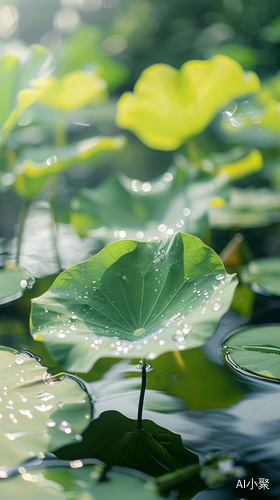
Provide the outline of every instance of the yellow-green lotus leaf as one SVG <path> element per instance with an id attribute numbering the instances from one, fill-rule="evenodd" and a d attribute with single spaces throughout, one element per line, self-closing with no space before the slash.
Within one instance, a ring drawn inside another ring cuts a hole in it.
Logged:
<path id="1" fill-rule="evenodd" d="M 237 62 L 226 56 L 217 55 L 206 61 L 188 61 L 178 70 L 166 64 L 157 64 L 149 67 L 141 75 L 135 86 L 133 93 L 125 92 L 118 101 L 117 109 L 116 122 L 119 127 L 130 130 L 145 144 L 153 149 L 168 150 L 175 150 L 190 137 L 198 134 L 206 128 L 220 109 L 230 99 L 236 98 L 259 91 L 260 85 L 258 77 L 254 72 L 245 72 Z"/>
<path id="2" fill-rule="evenodd" d="M 101 101 L 107 97 L 107 82 L 99 76 L 96 72 L 76 71 L 72 71 L 60 79 L 52 75 L 47 78 L 41 79 L 35 83 L 35 88 L 42 91 L 39 101 L 41 104 L 61 112 L 70 112 L 91 103 L 95 103 Z"/>

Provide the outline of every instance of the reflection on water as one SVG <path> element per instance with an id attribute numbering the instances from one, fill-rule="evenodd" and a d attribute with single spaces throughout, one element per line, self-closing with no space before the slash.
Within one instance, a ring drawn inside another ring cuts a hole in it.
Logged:
<path id="1" fill-rule="evenodd" d="M 152 370 L 147 373 L 147 389 L 145 398 L 143 418 L 152 420 L 159 425 L 181 435 L 184 445 L 202 456 L 220 451 L 229 452 L 237 452 L 250 475 L 261 476 L 270 479 L 270 490 L 266 494 L 271 498 L 280 493 L 280 385 L 250 378 L 235 372 L 225 365 L 215 363 L 208 358 L 204 349 L 194 349 L 177 353 L 167 353 L 152 361 Z M 98 381 L 86 384 L 94 400 L 94 417 L 107 410 L 117 410 L 132 419 L 136 418 L 141 379 L 136 362 L 122 361 L 110 365 Z M 232 496 L 232 490 L 216 490 L 217 495 L 223 492 L 225 496 L 207 496 L 205 491 L 200 493 L 194 499 L 201 500 L 240 498 L 242 491 L 236 496 Z M 246 498 L 251 498 L 246 490 Z"/>

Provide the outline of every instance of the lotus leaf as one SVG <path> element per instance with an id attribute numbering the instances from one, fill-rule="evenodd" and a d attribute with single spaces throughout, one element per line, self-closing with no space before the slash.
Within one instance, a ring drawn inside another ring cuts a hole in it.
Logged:
<path id="1" fill-rule="evenodd" d="M 46 48 L 40 45 L 34 45 L 29 48 L 25 48 L 19 53 L 4 53 L 0 58 L 0 80 L 1 100 L 0 113 L 1 141 L 3 142 L 16 124 L 24 111 L 40 97 L 40 91 L 33 87 L 39 79 L 43 81 L 54 69 L 55 63 L 53 54 Z"/>
<path id="2" fill-rule="evenodd" d="M 280 296 L 280 258 L 274 257 L 276 258 L 270 258 L 253 260 L 247 265 L 242 267 L 241 272 L 242 281 L 246 284 L 249 284 L 254 291 L 261 293 Z"/>
<path id="3" fill-rule="evenodd" d="M 227 198 L 229 193 L 228 177 L 222 174 L 210 179 L 208 175 L 197 172 L 191 172 L 185 175 L 182 183 L 179 179 L 180 173 L 172 170 L 150 182 L 142 182 L 136 179 L 130 179 L 124 175 L 113 176 L 94 189 L 82 188 L 72 201 L 71 221 L 81 236 L 87 235 L 92 236 L 106 243 L 125 238 L 148 239 L 155 237 L 167 237 L 180 228 L 189 233 L 201 237 L 205 235 L 209 226 L 207 215 L 212 199 L 218 197 L 222 199 Z"/>
<path id="4" fill-rule="evenodd" d="M 280 365 L 279 361 L 280 347 L 280 325 L 266 325 L 258 327 L 248 328 L 235 333 L 226 339 L 223 347 L 227 348 L 227 359 L 242 369 L 260 376 L 272 379 L 280 379 Z"/>
<path id="5" fill-rule="evenodd" d="M 29 286 L 32 279 L 25 271 L 18 269 L 13 269 L 5 268 L 0 270 L 0 305 L 18 299 L 23 293 L 25 289 Z"/>
<path id="6" fill-rule="evenodd" d="M 143 143 L 152 148 L 163 150 L 175 150 L 190 137 L 197 135 L 207 127 L 221 108 L 230 100 L 258 91 L 260 87 L 259 80 L 256 74 L 252 72 L 245 73 L 240 65 L 236 61 L 225 56 L 217 55 L 206 61 L 188 61 L 179 70 L 164 64 L 156 64 L 144 70 L 136 84 L 133 93 L 125 92 L 118 101 L 116 122 L 119 127 L 132 131 Z"/>
<path id="7" fill-rule="evenodd" d="M 118 241 L 109 245 L 92 258 L 63 272 L 45 294 L 33 300 L 31 317 L 32 333 L 35 339 L 44 341 L 49 351 L 58 362 L 69 370 L 88 371 L 100 357 L 127 357 L 132 358 L 147 357 L 151 359 L 164 352 L 180 349 L 187 349 L 202 345 L 215 331 L 220 318 L 229 308 L 237 281 L 235 277 L 227 274 L 219 257 L 198 238 L 182 233 L 178 233 L 166 239 L 147 243 L 128 240 Z"/>
<path id="8" fill-rule="evenodd" d="M 14 477 L 0 481 L 0 489 L 1 499 L 18 500 L 20 491 L 20 500 L 28 500 L 38 498 L 41 500 L 67 500 L 70 498 L 77 500 L 108 500 L 108 498 L 113 498 L 117 491 L 120 499 L 126 497 L 132 500 L 154 500 L 161 497 L 157 494 L 157 488 L 150 476 L 143 475 L 139 477 L 131 471 L 124 469 L 113 470 L 105 474 L 108 481 L 99 481 L 100 477 L 103 472 L 103 467 L 98 465 L 84 465 L 81 460 L 71 461 L 69 467 L 62 466 L 58 463 L 56 467 L 47 468 L 33 469 L 28 468 L 28 471 L 21 467 L 21 474 Z"/>
<path id="9" fill-rule="evenodd" d="M 45 183 L 50 177 L 67 169 L 76 163 L 85 163 L 90 161 L 90 166 L 108 153 L 122 150 L 125 144 L 125 138 L 122 136 L 114 137 L 94 137 L 81 141 L 60 147 L 55 147 L 51 146 L 24 150 L 24 154 L 16 167 L 16 178 L 14 186 L 15 190 L 24 198 L 30 198 L 36 195 L 41 190 Z"/>
<path id="10" fill-rule="evenodd" d="M 229 203 L 213 207 L 209 212 L 210 223 L 214 228 L 227 229 L 233 227 L 243 228 L 252 227 L 261 227 L 274 222 L 279 222 L 280 218 L 280 191 L 275 189 L 262 188 L 258 189 L 250 188 L 244 189 L 232 188 Z"/>
<path id="11" fill-rule="evenodd" d="M 1 430 L 0 434 L 1 446 L 1 467 L 7 467 L 16 466 L 21 462 L 35 456 L 40 452 L 53 451 L 65 444 L 80 439 L 80 434 L 87 426 L 91 417 L 91 406 L 90 401 L 86 393 L 76 381 L 63 375 L 59 376 L 51 376 L 37 359 L 24 352 L 20 352 L 6 347 L 0 347 L 0 368 L 1 389 L 0 408 Z"/>
<path id="12" fill-rule="evenodd" d="M 74 71 L 67 74 L 60 79 L 52 75 L 47 78 L 38 80 L 33 85 L 40 93 L 38 102 L 48 107 L 61 112 L 70 112 L 89 104 L 95 103 L 100 101 L 107 97 L 107 82 L 99 76 L 96 72 L 84 71 Z"/>

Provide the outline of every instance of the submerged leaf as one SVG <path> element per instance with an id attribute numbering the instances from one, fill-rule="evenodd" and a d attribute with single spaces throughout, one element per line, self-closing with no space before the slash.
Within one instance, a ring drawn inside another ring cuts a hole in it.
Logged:
<path id="1" fill-rule="evenodd" d="M 227 358 L 242 369 L 258 375 L 272 379 L 280 379 L 280 365 L 279 361 L 280 351 L 280 325 L 266 325 L 259 327 L 248 328 L 232 335 L 225 340 L 223 347 L 227 349 Z"/>
<path id="2" fill-rule="evenodd" d="M 75 460 L 79 457 L 86 458 L 97 458 L 110 466 L 117 465 L 132 468 L 154 476 L 162 474 L 167 470 L 172 470 L 192 464 L 198 464 L 197 456 L 184 448 L 181 437 L 149 420 L 143 420 L 143 429 L 137 429 L 137 421 L 128 418 L 116 411 L 106 411 L 99 416 L 99 418 L 93 421 L 85 432 L 83 437 L 83 441 L 77 445 L 65 447 L 57 452 L 58 458 Z"/>
<path id="3" fill-rule="evenodd" d="M 77 382 L 68 377 L 63 376 L 51 376 L 36 358 L 30 357 L 27 353 L 8 348 L 0 347 L 0 376 L 1 386 L 0 409 L 1 429 L 0 433 L 1 451 L 1 467 L 8 467 L 15 466 L 24 460 L 32 458 L 40 452 L 51 452 L 65 444 L 80 439 L 80 433 L 87 427 L 91 413 L 91 406 L 88 396 Z"/>
<path id="4" fill-rule="evenodd" d="M 202 132 L 209 124 L 221 108 L 230 99 L 257 92 L 260 86 L 259 80 L 256 74 L 252 72 L 245 73 L 240 65 L 236 61 L 225 56 L 217 55 L 206 61 L 188 61 L 179 70 L 164 64 L 158 64 L 151 66 L 144 71 L 135 85 L 134 92 L 125 92 L 121 97 L 118 103 L 116 122 L 119 127 L 130 130 L 145 144 L 151 148 L 165 150 L 172 150 L 176 149 L 189 138 Z"/>
<path id="5" fill-rule="evenodd" d="M 179 233 L 162 241 L 142 242 L 127 240 L 112 243 L 92 258 L 63 272 L 45 294 L 33 300 L 31 320 L 32 324 L 32 333 L 35 339 L 44 341 L 54 358 L 63 366 L 70 370 L 89 371 L 98 358 L 116 356 L 132 358 L 147 357 L 151 359 L 164 352 L 180 349 L 186 349 L 202 345 L 215 331 L 220 318 L 229 308 L 237 281 L 234 276 L 226 274 L 223 264 L 214 251 L 197 238 L 183 233 Z"/>

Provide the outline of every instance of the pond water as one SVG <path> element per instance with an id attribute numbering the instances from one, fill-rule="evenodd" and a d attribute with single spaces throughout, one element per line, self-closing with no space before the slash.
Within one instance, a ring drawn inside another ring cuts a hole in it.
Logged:
<path id="1" fill-rule="evenodd" d="M 271 498 L 280 499 L 280 384 L 235 370 L 225 359 L 226 354 L 222 348 L 223 341 L 235 329 L 239 327 L 242 321 L 239 317 L 230 311 L 224 316 L 216 333 L 203 347 L 185 351 L 166 353 L 152 361 L 152 369 L 147 372 L 147 385 L 144 404 L 143 419 L 147 419 L 181 436 L 184 446 L 198 455 L 202 463 L 208 458 L 214 455 L 226 455 L 232 458 L 245 469 L 245 477 L 232 477 L 227 487 L 217 488 L 207 488 L 194 495 L 194 500 L 218 500 Z M 103 358 L 99 360 L 89 374 L 81 376 L 93 401 L 93 418 L 97 418 L 105 411 L 114 410 L 131 419 L 136 419 L 141 383 L 141 373 L 138 367 L 139 360 Z M 28 329 L 15 322 L 15 334 L 12 338 L 13 347 L 27 349 L 42 357 L 42 364 L 49 366 L 54 373 L 62 370 L 51 360 L 42 343 L 33 341 L 27 333 Z M 279 313 L 279 304 L 266 299 L 263 306 L 264 314 L 257 321 L 267 320 L 268 315 L 272 321 Z M 5 310 L 7 324 L 12 321 L 13 311 L 20 312 L 19 305 L 24 299 L 20 299 L 15 306 L 10 304 Z M 269 481 L 269 489 L 259 491 L 260 477 Z M 2 329 L 1 343 L 11 345 L 11 337 L 4 336 Z"/>

